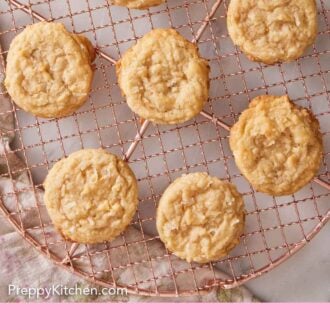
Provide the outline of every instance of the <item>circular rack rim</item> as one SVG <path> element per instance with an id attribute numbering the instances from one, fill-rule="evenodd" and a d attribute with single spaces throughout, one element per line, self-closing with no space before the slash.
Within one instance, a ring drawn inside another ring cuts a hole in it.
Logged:
<path id="1" fill-rule="evenodd" d="M 152 291 L 133 286 L 131 287 L 118 285 L 116 282 L 110 283 L 101 279 L 93 278 L 86 272 L 74 267 L 71 258 L 79 244 L 73 244 L 68 254 L 64 259 L 60 259 L 54 254 L 45 249 L 28 233 L 20 227 L 10 213 L 0 201 L 0 209 L 7 219 L 22 236 L 26 240 L 47 257 L 52 260 L 55 264 L 64 268 L 95 284 L 101 285 L 107 287 L 125 288 L 130 293 L 151 296 L 173 297 L 174 296 L 187 296 L 195 294 L 203 294 L 208 292 L 215 287 L 219 287 L 228 289 L 236 287 L 271 270 L 283 262 L 307 244 L 322 228 L 326 224 L 330 218 L 330 209 L 308 235 L 306 235 L 304 240 L 291 245 L 287 252 L 260 269 L 257 272 L 246 275 L 239 276 L 229 280 L 215 279 L 211 281 L 201 289 L 178 292 L 158 292 L 157 287 Z M 223 0 L 216 0 L 209 13 L 204 19 L 194 38 L 193 42 L 197 43 L 208 25 L 212 20 Z M 149 121 L 143 121 L 141 126 L 133 141 L 127 151 L 124 158 L 128 160 L 141 140 L 149 125 Z M 34 18 L 40 21 L 46 20 L 43 16 L 32 10 L 32 6 L 23 4 L 15 0 L 8 0 L 12 5 L 30 15 Z M 216 125 L 229 132 L 230 127 L 214 115 L 202 110 L 201 115 Z M 115 65 L 116 61 L 101 50 L 97 49 L 97 55 Z M 320 178 L 315 178 L 314 182 L 330 190 L 330 184 Z M 3 63 L 4 59 L 0 59 Z"/>

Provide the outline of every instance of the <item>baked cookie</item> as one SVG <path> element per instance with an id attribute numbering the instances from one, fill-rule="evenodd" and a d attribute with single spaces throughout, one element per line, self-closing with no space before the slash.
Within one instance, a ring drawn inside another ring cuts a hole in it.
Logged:
<path id="1" fill-rule="evenodd" d="M 166 190 L 160 200 L 157 211 L 157 228 L 161 239 L 167 248 L 177 256 L 190 262 L 206 263 L 211 261 L 215 261 L 227 255 L 231 249 L 237 245 L 244 228 L 244 205 L 242 197 L 237 191 L 234 185 L 211 176 L 206 173 L 193 173 L 181 177 L 175 180 Z"/>
<path id="2" fill-rule="evenodd" d="M 165 2 L 165 0 L 109 0 L 110 3 L 114 5 L 123 6 L 132 9 L 146 9 L 150 7 L 157 6 Z"/>
<path id="3" fill-rule="evenodd" d="M 24 110 L 41 117 L 48 118 L 56 118 L 69 115 L 79 108 L 87 99 L 91 86 L 93 75 L 91 64 L 95 56 L 94 50 L 88 39 L 83 36 L 69 33 L 61 23 L 40 22 L 26 27 L 24 31 L 14 38 L 10 46 L 7 58 L 5 85 L 9 94 L 17 105 Z"/>
<path id="4" fill-rule="evenodd" d="M 243 1 L 239 0 L 231 0 L 228 10 L 227 23 L 229 33 L 234 43 L 239 46 L 244 53 L 253 61 L 260 61 L 267 64 L 290 61 L 299 58 L 303 53 L 307 47 L 313 43 L 317 34 L 317 10 L 315 0 L 247 0 Z"/>
<path id="5" fill-rule="evenodd" d="M 233 152 L 237 166 L 254 188 L 258 191 L 273 195 L 284 195 L 293 194 L 307 184 L 317 173 L 321 163 L 323 148 L 319 124 L 316 118 L 309 110 L 301 108 L 292 103 L 287 96 L 261 96 L 254 99 L 249 106 L 241 115 L 237 123 L 232 127 L 230 135 L 230 147 Z"/>
<path id="6" fill-rule="evenodd" d="M 138 202 L 138 191 L 136 179 L 132 171 L 124 161 L 102 149 L 87 149 L 75 152 L 68 157 L 57 162 L 49 172 L 44 183 L 45 190 L 44 201 L 49 214 L 55 226 L 66 239 L 80 243 L 99 243 L 112 240 L 125 230 L 135 214 Z"/>
<path id="7" fill-rule="evenodd" d="M 123 94 L 126 98 L 129 107 L 141 117 L 160 124 L 175 124 L 184 122 L 196 116 L 202 109 L 208 98 L 209 88 L 209 66 L 206 60 L 201 58 L 195 45 L 185 39 L 173 29 L 154 29 L 138 41 L 136 45 L 127 51 L 121 60 L 117 62 L 117 72 L 119 84 Z"/>

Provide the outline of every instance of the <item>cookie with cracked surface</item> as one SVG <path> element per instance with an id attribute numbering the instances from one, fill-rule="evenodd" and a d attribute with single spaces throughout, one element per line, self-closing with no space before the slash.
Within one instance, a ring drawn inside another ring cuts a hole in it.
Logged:
<path id="1" fill-rule="evenodd" d="M 109 0 L 110 3 L 114 5 L 123 6 L 132 9 L 146 9 L 155 6 L 157 6 L 165 2 L 165 0 Z"/>
<path id="2" fill-rule="evenodd" d="M 95 56 L 94 50 L 90 42 L 86 37 L 69 33 L 61 23 L 40 22 L 26 27 L 23 32 L 16 36 L 11 43 L 7 58 L 5 85 L 9 94 L 17 105 L 24 110 L 41 117 L 48 118 L 57 118 L 69 115 L 78 109 L 87 99 L 91 86 L 93 75 L 91 64 Z"/>
<path id="3" fill-rule="evenodd" d="M 321 164 L 323 149 L 322 138 L 319 123 L 311 111 L 299 107 L 290 101 L 287 96 L 261 96 L 253 99 L 247 110 L 242 113 L 237 123 L 232 127 L 230 135 L 230 147 L 233 152 L 237 166 L 254 188 L 258 191 L 277 196 L 293 194 L 310 182 L 317 173 Z"/>
<path id="4" fill-rule="evenodd" d="M 243 1 L 239 0 L 231 0 L 228 10 L 227 23 L 229 34 L 236 45 L 253 61 L 258 61 L 268 64 L 273 64 L 277 62 L 285 62 L 297 59 L 302 55 L 306 48 L 314 42 L 317 34 L 317 9 L 315 0 L 247 0 Z"/>
<path id="5" fill-rule="evenodd" d="M 68 157 L 57 162 L 49 172 L 44 183 L 45 191 L 44 199 L 47 210 L 55 226 L 63 237 L 71 241 L 81 243 L 99 243 L 112 240 L 125 230 L 134 216 L 138 202 L 138 190 L 135 176 L 127 164 L 116 156 L 102 149 L 88 149 L 75 152 Z"/>
<path id="6" fill-rule="evenodd" d="M 208 98 L 209 90 L 209 66 L 206 60 L 201 58 L 195 45 L 188 41 L 173 29 L 154 29 L 138 41 L 136 45 L 127 51 L 121 60 L 117 62 L 117 74 L 120 87 L 129 107 L 142 118 L 161 124 L 175 124 L 185 122 L 199 114 Z"/>
<path id="7" fill-rule="evenodd" d="M 192 173 L 181 177 L 175 180 L 165 191 L 160 200 L 157 211 L 157 229 L 161 239 L 167 248 L 177 256 L 190 262 L 206 263 L 211 261 L 215 261 L 227 255 L 238 243 L 244 228 L 244 205 L 242 197 L 238 192 L 234 185 L 211 176 L 206 173 Z"/>

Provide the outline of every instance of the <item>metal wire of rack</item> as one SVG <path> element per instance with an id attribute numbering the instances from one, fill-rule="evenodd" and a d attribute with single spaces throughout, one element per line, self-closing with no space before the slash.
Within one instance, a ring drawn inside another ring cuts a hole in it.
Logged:
<path id="1" fill-rule="evenodd" d="M 44 20 L 62 22 L 73 32 L 85 34 L 95 45 L 97 53 L 93 88 L 88 102 L 78 112 L 67 118 L 46 120 L 30 116 L 11 103 L 11 107 L 0 115 L 13 114 L 15 122 L 15 141 L 5 156 L 8 166 L 11 154 L 19 154 L 27 166 L 23 170 L 29 173 L 31 183 L 19 186 L 13 182 L 13 192 L 2 193 L 2 198 L 14 198 L 17 202 L 14 210 L 9 210 L 1 203 L 2 212 L 22 236 L 55 263 L 99 285 L 111 287 L 126 287 L 129 292 L 146 295 L 177 296 L 200 294 L 218 286 L 232 288 L 273 269 L 307 244 L 329 220 L 330 167 L 330 0 L 318 1 L 319 33 L 316 44 L 301 58 L 295 62 L 268 66 L 251 62 L 232 44 L 226 29 L 227 0 L 205 1 L 169 0 L 163 5 L 142 11 L 133 10 L 112 6 L 105 0 L 74 1 L 70 0 L 0 0 L 0 70 L 4 71 L 6 54 L 11 40 L 28 24 Z M 289 94 L 292 100 L 313 110 L 320 122 L 325 145 L 323 165 L 317 178 L 302 190 L 291 196 L 275 198 L 254 191 L 237 170 L 228 145 L 228 131 L 252 97 L 265 93 L 274 94 Z M 72 244 L 64 240 L 53 230 L 42 202 L 42 182 L 50 167 L 57 161 L 75 150 L 88 147 L 102 147 L 126 159 L 135 172 L 138 179 L 140 194 L 138 211 L 130 229 L 115 241 L 94 246 Z M 211 84 L 209 101 L 201 115 L 183 125 L 159 126 L 139 119 L 130 111 L 121 95 L 116 81 L 114 67 L 116 60 L 148 30 L 159 27 L 173 27 L 187 38 L 198 44 L 202 56 L 208 59 L 211 67 Z M 168 184 L 184 172 L 205 171 L 235 183 L 244 196 L 247 213 L 246 228 L 240 244 L 228 257 L 208 265 L 191 264 L 180 261 L 163 248 L 160 253 L 158 236 L 155 229 L 154 216 L 158 199 Z M 24 207 L 20 201 L 21 195 L 26 193 L 34 195 L 35 207 Z M 26 212 L 33 212 L 36 221 L 32 224 L 26 222 Z M 165 273 L 158 273 L 157 265 L 160 261 L 168 266 Z M 122 272 L 129 273 L 133 281 L 125 282 Z M 165 277 L 168 284 L 165 291 L 160 283 Z M 185 288 L 178 285 L 179 277 L 186 283 Z M 200 275 L 206 270 L 210 276 L 207 280 Z M 15 176 L 15 169 L 9 169 L 11 179 Z M 219 275 L 216 269 L 221 269 L 227 276 Z M 156 255 L 153 245 L 158 243 Z"/>

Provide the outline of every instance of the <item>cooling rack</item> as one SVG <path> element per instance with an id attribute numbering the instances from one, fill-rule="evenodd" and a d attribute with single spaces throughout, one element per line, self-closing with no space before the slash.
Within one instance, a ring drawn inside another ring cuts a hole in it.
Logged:
<path id="1" fill-rule="evenodd" d="M 13 191 L 2 192 L 1 208 L 5 216 L 22 236 L 53 262 L 96 284 L 111 287 L 126 287 L 129 292 L 146 295 L 175 296 L 201 294 L 215 287 L 232 288 L 271 270 L 304 246 L 316 235 L 329 219 L 330 171 L 330 96 L 330 0 L 318 1 L 319 32 L 317 42 L 296 62 L 269 66 L 251 62 L 232 44 L 226 29 L 226 13 L 229 1 L 183 0 L 169 0 L 163 5 L 142 11 L 111 6 L 104 0 L 75 1 L 71 0 L 36 0 L 30 1 L 0 0 L 0 19 L 1 69 L 3 75 L 8 48 L 11 40 L 29 24 L 44 20 L 63 22 L 69 30 L 86 35 L 94 43 L 97 53 L 93 88 L 88 101 L 78 112 L 67 118 L 46 120 L 28 115 L 10 102 L 5 92 L 1 92 L 2 105 L 9 104 L 8 109 L 2 111 L 1 116 L 14 116 L 15 128 L 6 134 L 15 134 L 15 140 L 3 156 L 9 172 L 0 176 L 13 180 L 21 169 L 10 168 L 10 157 L 18 154 L 25 164 L 24 169 L 31 179 L 25 184 L 13 183 Z M 266 93 L 278 95 L 288 94 L 293 101 L 312 110 L 320 121 L 325 148 L 322 167 L 315 180 L 293 196 L 271 197 L 254 191 L 237 169 L 228 145 L 229 129 L 253 97 Z M 55 162 L 76 150 L 91 147 L 103 147 L 127 160 L 137 176 L 140 194 L 138 211 L 129 229 L 114 242 L 95 245 L 78 245 L 67 242 L 55 232 L 47 216 L 42 200 L 42 183 L 49 169 Z M 130 111 L 120 93 L 116 79 L 114 65 L 124 52 L 149 30 L 158 27 L 172 27 L 197 44 L 203 57 L 208 59 L 211 67 L 209 100 L 203 112 L 197 118 L 181 125 L 159 126 L 139 119 Z M 235 183 L 243 195 L 247 211 L 245 231 L 240 244 L 225 258 L 213 263 L 202 265 L 180 261 L 163 247 L 155 229 L 155 212 L 158 199 L 169 183 L 182 174 L 196 171 L 204 171 Z M 4 200 L 15 200 L 14 206 L 6 209 Z M 25 195 L 33 200 L 32 206 L 23 202 Z"/>

